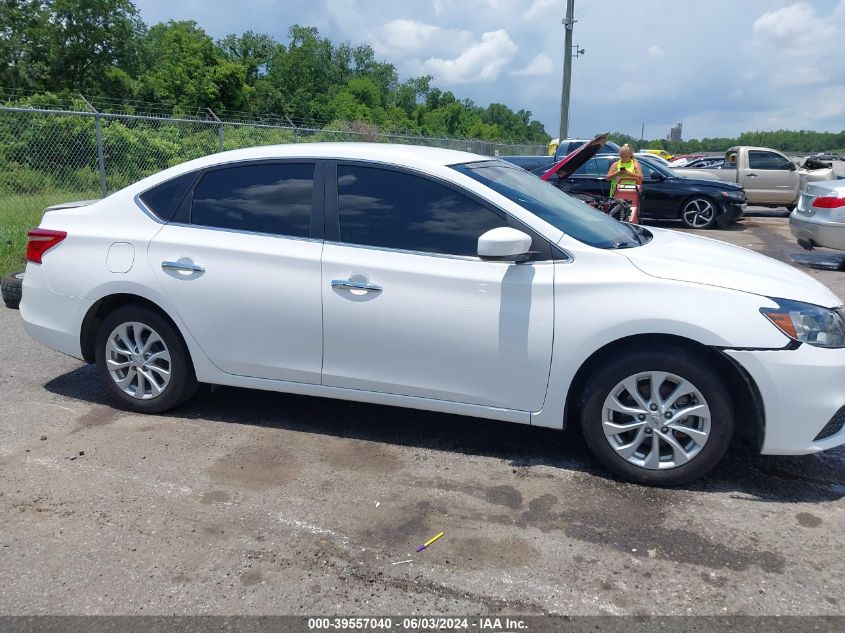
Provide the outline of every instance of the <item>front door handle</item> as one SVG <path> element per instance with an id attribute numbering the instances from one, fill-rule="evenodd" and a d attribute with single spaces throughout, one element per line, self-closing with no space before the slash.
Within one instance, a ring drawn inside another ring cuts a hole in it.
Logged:
<path id="1" fill-rule="evenodd" d="M 361 281 L 343 280 L 336 279 L 331 281 L 331 287 L 333 288 L 355 290 L 362 290 L 370 292 L 381 292 L 383 288 L 377 285 Z"/>
<path id="2" fill-rule="evenodd" d="M 197 273 L 205 272 L 205 268 L 199 265 L 191 263 L 178 261 L 177 262 L 169 261 L 164 261 L 160 264 L 163 270 L 172 270 L 194 272 L 199 272 Z"/>

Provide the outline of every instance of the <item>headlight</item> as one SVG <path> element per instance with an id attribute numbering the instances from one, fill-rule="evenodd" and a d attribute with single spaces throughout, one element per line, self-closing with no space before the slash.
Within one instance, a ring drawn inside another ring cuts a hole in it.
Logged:
<path id="1" fill-rule="evenodd" d="M 724 198 L 731 200 L 737 200 L 744 201 L 746 197 L 744 191 L 722 191 L 721 194 Z"/>
<path id="2" fill-rule="evenodd" d="M 761 313 L 765 316 L 780 330 L 791 339 L 809 344 L 813 346 L 827 348 L 845 348 L 845 310 L 841 307 L 837 309 L 829 309 L 811 304 L 782 299 L 771 298 L 778 304 L 778 308 L 760 308 Z"/>

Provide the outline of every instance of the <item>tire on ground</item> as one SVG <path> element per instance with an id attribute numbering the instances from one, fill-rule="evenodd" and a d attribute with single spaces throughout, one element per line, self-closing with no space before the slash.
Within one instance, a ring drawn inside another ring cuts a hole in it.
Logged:
<path id="1" fill-rule="evenodd" d="M 587 444 L 594 456 L 609 470 L 625 480 L 654 486 L 673 486 L 682 485 L 702 476 L 716 466 L 729 447 L 734 432 L 734 413 L 729 391 L 718 374 L 705 359 L 680 346 L 660 345 L 647 348 L 643 347 L 633 349 L 610 359 L 590 376 L 585 387 L 581 410 L 581 429 Z M 698 454 L 685 464 L 671 468 L 651 470 L 631 463 L 617 453 L 604 433 L 603 424 L 604 402 L 615 386 L 630 376 L 646 372 L 668 372 L 692 383 L 706 400 L 710 410 L 710 435 Z"/>
<path id="2" fill-rule="evenodd" d="M 18 309 L 22 296 L 22 286 L 24 274 L 23 272 L 8 274 L 0 279 L 0 289 L 2 292 L 2 297 L 5 304 L 8 308 Z"/>
<path id="3" fill-rule="evenodd" d="M 189 353 L 180 333 L 169 321 L 153 310 L 142 305 L 128 305 L 118 308 L 103 319 L 95 338 L 95 351 L 96 363 L 100 377 L 107 389 L 119 402 L 123 408 L 142 413 L 157 413 L 169 410 L 188 400 L 197 391 L 198 385 Z M 162 393 L 149 399 L 138 399 L 124 392 L 113 379 L 107 364 L 107 347 L 110 335 L 119 326 L 125 323 L 140 323 L 155 331 L 161 338 L 166 346 L 170 357 L 169 368 L 170 375 L 169 380 Z"/>

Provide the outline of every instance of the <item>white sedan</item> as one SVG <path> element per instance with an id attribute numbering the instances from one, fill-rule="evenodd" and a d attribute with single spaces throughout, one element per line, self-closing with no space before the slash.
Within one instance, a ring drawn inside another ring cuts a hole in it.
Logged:
<path id="1" fill-rule="evenodd" d="M 441 149 L 367 144 L 296 144 L 220 153 L 167 169 L 93 204 L 50 209 L 29 236 L 21 313 L 27 332 L 44 345 L 95 364 L 107 388 L 122 407 L 141 412 L 162 412 L 188 400 L 201 382 L 409 407 L 556 428 L 580 424 L 590 449 L 607 468 L 627 480 L 673 486 L 703 475 L 718 463 L 735 436 L 748 437 L 765 454 L 808 454 L 845 444 L 845 323 L 841 301 L 822 285 L 796 269 L 750 251 L 705 238 L 618 223 L 524 171 L 498 159 Z"/>

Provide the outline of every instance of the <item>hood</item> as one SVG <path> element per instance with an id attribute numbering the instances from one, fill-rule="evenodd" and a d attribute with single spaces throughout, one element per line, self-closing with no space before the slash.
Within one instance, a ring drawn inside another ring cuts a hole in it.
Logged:
<path id="1" fill-rule="evenodd" d="M 806 274 L 789 265 L 750 250 L 719 241 L 665 229 L 649 228 L 654 237 L 647 245 L 618 252 L 644 273 L 654 277 L 714 286 L 769 297 L 789 299 L 829 307 L 837 307 L 843 302 L 825 286 Z"/>
<path id="2" fill-rule="evenodd" d="M 739 191 L 744 190 L 743 186 L 735 183 L 719 180 L 717 176 L 712 176 L 713 179 L 709 179 L 697 177 L 688 177 L 682 174 L 677 174 L 677 178 L 682 178 L 684 183 L 694 184 L 695 186 L 709 187 L 721 190 L 730 191 Z"/>
<path id="3" fill-rule="evenodd" d="M 596 136 L 591 140 L 585 143 L 554 164 L 550 169 L 541 176 L 541 179 L 547 181 L 551 179 L 555 176 L 560 179 L 565 179 L 572 175 L 575 171 L 596 155 L 608 139 L 610 133 L 604 133 Z"/>

